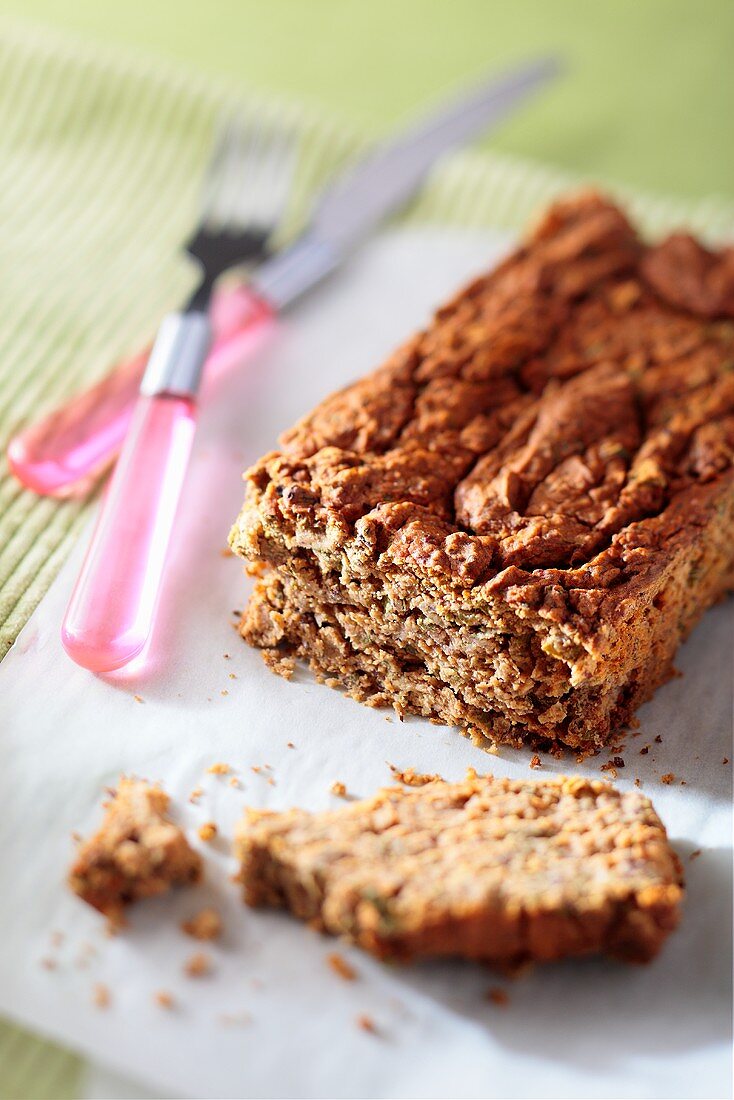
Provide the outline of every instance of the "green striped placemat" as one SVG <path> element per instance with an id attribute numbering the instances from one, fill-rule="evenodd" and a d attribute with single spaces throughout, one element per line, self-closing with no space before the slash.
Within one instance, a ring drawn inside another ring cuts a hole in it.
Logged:
<path id="1" fill-rule="evenodd" d="M 0 20 L 0 349 L 0 448 L 18 428 L 103 374 L 118 357 L 136 350 L 152 334 L 161 315 L 181 299 L 193 276 L 176 249 L 195 219 L 198 189 L 216 119 L 223 108 L 238 102 L 247 104 L 270 125 L 299 135 L 300 159 L 285 236 L 297 227 L 316 188 L 338 164 L 360 149 L 361 139 L 341 121 L 288 102 L 238 90 L 146 58 L 120 56 L 35 27 Z M 0 459 L 0 657 L 4 655 L 51 583 L 86 518 L 88 502 L 44 500 L 22 490 L 9 475 L 4 457 Z M 445 160 L 405 216 L 406 220 L 518 229 L 543 202 L 581 182 L 561 172 L 509 158 L 468 151 Z M 76 1096 L 78 1060 L 8 1024 L 0 1026 L 0 1100 L 25 1100 Z M 734 204 L 720 199 L 686 201 L 642 194 L 610 186 L 653 233 L 685 224 L 712 240 L 733 235 Z"/>

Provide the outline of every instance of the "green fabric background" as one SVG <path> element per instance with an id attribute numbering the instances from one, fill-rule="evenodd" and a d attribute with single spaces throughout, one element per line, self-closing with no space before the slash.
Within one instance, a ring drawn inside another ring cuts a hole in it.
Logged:
<path id="1" fill-rule="evenodd" d="M 649 189 L 692 196 L 715 192 L 729 196 L 734 192 L 734 144 L 730 128 L 734 112 L 734 3 L 730 0 L 2 0 L 0 8 L 97 38 L 146 49 L 243 83 L 282 91 L 341 110 L 355 126 L 374 133 L 450 84 L 532 51 L 559 50 L 569 62 L 566 81 L 506 126 L 493 145 L 500 150 L 549 162 L 573 171 L 606 177 Z"/>
<path id="2" fill-rule="evenodd" d="M 163 57 L 240 87 L 279 92 L 344 118 L 346 132 L 377 134 L 448 87 L 531 52 L 555 50 L 567 59 L 567 77 L 506 125 L 491 145 L 495 150 L 578 174 L 692 198 L 734 198 L 734 150 L 730 126 L 734 113 L 734 2 L 730 0 L 114 0 L 0 0 L 0 14 L 18 15 L 98 41 Z M 78 1090 L 79 1061 L 9 1025 L 0 1025 L 0 1100 L 74 1097 Z M 67 506 L 67 520 L 51 501 L 35 505 L 16 493 L 12 502 L 27 528 L 27 513 L 77 529 L 77 506 Z M 527 189 L 528 205 L 557 183 L 520 167 L 513 179 Z M 478 183 L 490 178 L 469 158 L 455 169 L 462 188 L 475 167 Z M 150 315 L 128 318 L 130 333 L 154 322 L 153 313 L 163 307 L 150 296 Z M 452 177 L 450 169 L 442 191 L 444 206 L 424 202 L 424 213 L 443 217 Z M 156 275 L 151 257 L 151 276 L 162 299 L 174 292 Z M 509 167 L 498 165 L 497 194 L 507 190 Z M 181 230 L 174 218 L 165 238 L 178 239 Z M 165 268 L 172 288 L 182 276 Z M 49 558 L 55 572 L 60 550 Z M 96 318 L 90 314 L 89 329 L 95 332 Z M 108 350 L 98 352 L 102 369 Z"/>

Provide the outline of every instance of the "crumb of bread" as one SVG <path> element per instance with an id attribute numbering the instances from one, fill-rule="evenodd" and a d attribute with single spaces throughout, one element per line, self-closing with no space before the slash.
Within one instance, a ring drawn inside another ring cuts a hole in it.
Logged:
<path id="1" fill-rule="evenodd" d="M 399 782 L 407 786 L 414 787 L 419 787 L 437 781 L 442 781 L 443 777 L 435 773 L 421 773 L 412 767 L 405 769 L 400 769 L 390 763 L 389 766 L 394 778 Z"/>
<path id="2" fill-rule="evenodd" d="M 212 966 L 211 961 L 209 956 L 203 952 L 198 952 L 188 958 L 184 965 L 184 971 L 187 976 L 192 977 L 202 977 L 207 975 L 211 972 Z"/>
<path id="3" fill-rule="evenodd" d="M 286 747 L 291 749 L 295 749 L 295 745 L 292 741 L 288 741 Z"/>
<path id="4" fill-rule="evenodd" d="M 135 702 L 140 703 L 144 703 L 144 699 L 138 694 L 135 694 L 133 697 Z"/>
<path id="5" fill-rule="evenodd" d="M 327 957 L 327 962 L 331 969 L 341 978 L 346 981 L 354 981 L 357 977 L 357 972 L 345 958 L 337 952 L 332 952 Z"/>
<path id="6" fill-rule="evenodd" d="M 56 969 L 57 965 L 57 960 L 49 956 L 41 958 L 40 963 L 41 967 L 47 970 L 52 970 Z"/>
<path id="7" fill-rule="evenodd" d="M 161 990 L 154 993 L 154 1002 L 160 1007 L 169 1010 L 175 1006 L 175 1001 L 172 994 L 169 991 Z"/>
<path id="8" fill-rule="evenodd" d="M 487 993 L 487 998 L 490 1002 L 499 1007 L 506 1007 L 509 1002 L 509 997 L 506 991 L 498 987 L 491 987 Z"/>
<path id="9" fill-rule="evenodd" d="M 529 763 L 529 767 L 533 769 L 539 769 L 542 765 L 540 757 L 538 754 L 534 754 L 531 758 Z"/>
<path id="10" fill-rule="evenodd" d="M 189 802 L 193 804 L 197 804 L 204 792 L 202 786 L 196 786 L 191 792 L 189 796 Z"/>
<path id="11" fill-rule="evenodd" d="M 188 935 L 198 940 L 207 941 L 217 939 L 221 936 L 223 926 L 219 912 L 212 907 L 206 907 L 190 918 L 182 922 L 181 929 Z"/>
<path id="12" fill-rule="evenodd" d="M 213 821 L 209 821 L 202 824 L 197 830 L 199 838 L 203 841 L 208 842 L 212 840 L 217 836 L 218 830 L 216 825 Z"/>
<path id="13" fill-rule="evenodd" d="M 341 798 L 347 798 L 347 789 L 345 784 L 340 781 L 334 781 L 330 787 L 330 792 L 334 795 Z"/>
<path id="14" fill-rule="evenodd" d="M 239 789 L 243 786 L 240 781 L 236 776 L 232 776 L 228 781 L 228 784 L 230 787 Z"/>
<path id="15" fill-rule="evenodd" d="M 661 775 L 661 782 L 666 785 L 671 785 L 675 780 L 675 774 L 671 772 Z"/>
<path id="16" fill-rule="evenodd" d="M 702 849 L 697 849 L 690 853 L 689 861 L 693 861 L 699 857 L 702 853 Z"/>
<path id="17" fill-rule="evenodd" d="M 377 1034 L 378 1029 L 372 1017 L 366 1014 L 360 1014 L 356 1019 L 356 1023 L 359 1029 L 372 1034 Z"/>
<path id="18" fill-rule="evenodd" d="M 100 1009 L 105 1009 L 111 1004 L 111 995 L 108 986 L 103 983 L 96 983 L 93 989 L 93 1004 Z"/>
<path id="19" fill-rule="evenodd" d="M 115 934 L 124 923 L 123 909 L 134 901 L 163 893 L 175 885 L 189 885 L 200 881 L 202 868 L 201 857 L 190 846 L 183 832 L 168 816 L 169 797 L 161 788 L 138 779 L 122 777 L 110 802 L 105 804 L 105 815 L 98 831 L 78 848 L 68 879 L 71 889 L 81 898 L 108 918 L 108 934 Z"/>
<path id="20" fill-rule="evenodd" d="M 217 775 L 229 775 L 232 769 L 227 763 L 218 762 L 211 765 L 207 768 L 207 773 Z"/>

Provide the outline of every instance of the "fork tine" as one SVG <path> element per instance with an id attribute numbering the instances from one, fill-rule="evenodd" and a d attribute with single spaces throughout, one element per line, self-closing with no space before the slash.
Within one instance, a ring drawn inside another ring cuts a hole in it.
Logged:
<path id="1" fill-rule="evenodd" d="M 227 117 L 220 130 L 202 193 L 201 223 L 212 227 L 234 229 L 250 227 L 266 228 L 275 225 L 280 218 L 287 201 L 295 158 L 295 141 L 283 132 L 268 133 L 262 122 L 255 116 L 238 112 Z"/>

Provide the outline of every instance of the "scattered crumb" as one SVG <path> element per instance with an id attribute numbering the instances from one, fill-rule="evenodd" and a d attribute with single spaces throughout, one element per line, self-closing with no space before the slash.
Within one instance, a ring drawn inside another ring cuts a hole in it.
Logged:
<path id="1" fill-rule="evenodd" d="M 208 955 L 202 952 L 197 952 L 188 959 L 184 965 L 184 971 L 187 976 L 192 977 L 202 977 L 208 975 L 211 970 L 211 961 Z"/>
<path id="2" fill-rule="evenodd" d="M 420 787 L 428 784 L 434 781 L 441 781 L 443 777 L 437 774 L 419 773 L 412 767 L 402 770 L 391 764 L 389 764 L 390 769 L 395 779 L 402 784 L 412 787 Z"/>
<path id="3" fill-rule="evenodd" d="M 220 551 L 220 556 L 224 558 L 228 558 L 235 556 L 233 552 L 229 546 L 224 546 Z"/>
<path id="4" fill-rule="evenodd" d="M 378 1029 L 373 1019 L 368 1014 L 361 1014 L 356 1019 L 357 1027 L 368 1033 L 377 1034 Z"/>
<path id="5" fill-rule="evenodd" d="M 606 772 L 608 777 L 611 779 L 617 779 L 617 771 L 614 765 L 611 761 L 607 761 L 607 762 L 601 765 L 601 771 Z"/>
<path id="6" fill-rule="evenodd" d="M 201 825 L 197 831 L 200 839 L 206 842 L 213 840 L 216 836 L 218 832 L 217 825 L 213 822 L 209 821 Z"/>
<path id="7" fill-rule="evenodd" d="M 258 774 L 258 775 L 262 773 L 262 766 L 258 765 L 251 766 L 252 773 Z"/>
<path id="8" fill-rule="evenodd" d="M 670 772 L 662 775 L 661 778 L 661 782 L 666 785 L 672 784 L 675 780 L 675 774 Z"/>
<path id="9" fill-rule="evenodd" d="M 71 836 L 72 841 L 76 846 L 82 842 L 83 838 L 81 833 L 77 831 L 72 831 Z"/>
<path id="10" fill-rule="evenodd" d="M 229 775 L 232 769 L 228 764 L 219 762 L 211 765 L 207 768 L 207 774 L 224 775 Z"/>
<path id="11" fill-rule="evenodd" d="M 41 967 L 47 970 L 54 970 L 57 966 L 57 962 L 54 958 L 50 957 L 45 957 L 40 960 Z"/>
<path id="12" fill-rule="evenodd" d="M 724 766 L 729 764 L 729 758 L 725 757 L 724 757 L 722 761 L 722 765 L 724 765 Z"/>
<path id="13" fill-rule="evenodd" d="M 182 922 L 181 927 L 182 931 L 193 938 L 204 941 L 218 939 L 222 932 L 222 920 L 217 910 L 211 907 L 206 907 L 189 919 Z"/>
<path id="14" fill-rule="evenodd" d="M 93 993 L 93 1002 L 95 1006 L 100 1009 L 105 1009 L 109 1006 L 111 999 L 109 988 L 104 983 L 98 983 L 94 986 Z"/>
<path id="15" fill-rule="evenodd" d="M 242 785 L 240 781 L 236 776 L 232 776 L 228 782 L 230 787 L 237 788 L 241 788 Z"/>
<path id="16" fill-rule="evenodd" d="M 198 803 L 199 800 L 204 792 L 202 787 L 198 786 L 191 791 L 189 798 L 189 802 L 194 804 Z"/>
<path id="17" fill-rule="evenodd" d="M 154 1002 L 160 1007 L 169 1010 L 175 1006 L 175 1002 L 171 993 L 167 991 L 157 991 L 154 995 Z"/>
<path id="18" fill-rule="evenodd" d="M 228 653 L 224 653 L 223 655 L 224 659 L 230 659 L 230 654 Z M 237 612 L 234 613 L 237 614 Z"/>
<path id="19" fill-rule="evenodd" d="M 277 784 L 276 783 L 275 779 L 269 776 L 267 781 L 269 786 L 273 787 Z"/>
<path id="20" fill-rule="evenodd" d="M 640 779 L 641 778 L 637 777 L 634 780 L 634 785 L 639 788 L 641 788 L 642 784 Z"/>
<path id="21" fill-rule="evenodd" d="M 135 694 L 133 697 L 135 702 L 140 703 L 144 703 L 144 699 L 138 694 Z"/>
<path id="22" fill-rule="evenodd" d="M 617 768 L 625 768 L 625 763 L 622 757 L 618 756 L 613 756 L 612 761 L 613 765 Z"/>
<path id="23" fill-rule="evenodd" d="M 343 956 L 335 952 L 327 955 L 327 962 L 330 967 L 338 976 L 347 981 L 354 981 L 357 976 L 355 969 L 351 966 Z"/>
<path id="24" fill-rule="evenodd" d="M 509 997 L 506 991 L 498 987 L 491 987 L 487 993 L 487 998 L 490 1002 L 499 1007 L 506 1007 L 509 1002 Z"/>
<path id="25" fill-rule="evenodd" d="M 243 1011 L 238 1013 L 223 1013 L 218 1016 L 219 1023 L 229 1026 L 245 1026 L 251 1023 L 252 1017 L 250 1013 Z"/>
<path id="26" fill-rule="evenodd" d="M 229 677 L 231 680 L 235 680 L 237 678 L 235 673 L 231 672 L 230 674 L 229 672 Z"/>
<path id="27" fill-rule="evenodd" d="M 529 763 L 529 767 L 533 769 L 537 769 L 541 767 L 541 760 L 539 754 L 534 754 L 531 759 Z"/>
<path id="28" fill-rule="evenodd" d="M 295 745 L 292 741 L 289 741 L 288 740 L 286 748 L 287 747 L 291 749 L 295 749 L 296 746 Z"/>
<path id="29" fill-rule="evenodd" d="M 641 755 L 647 755 L 649 752 L 650 745 L 647 745 L 642 747 L 639 751 L 640 756 Z"/>
<path id="30" fill-rule="evenodd" d="M 662 739 L 663 740 L 661 735 L 656 735 L 654 739 L 656 743 L 662 743 Z"/>
<path id="31" fill-rule="evenodd" d="M 341 798 L 347 798 L 347 789 L 344 783 L 340 781 L 334 781 L 330 788 L 330 792 L 334 795 Z"/>
<path id="32" fill-rule="evenodd" d="M 223 696 L 228 696 L 229 693 L 227 689 L 222 689 L 220 693 Z"/>
<path id="33" fill-rule="evenodd" d="M 698 858 L 702 853 L 702 849 L 696 849 L 691 853 L 689 857 L 689 861 L 692 861 Z"/>

